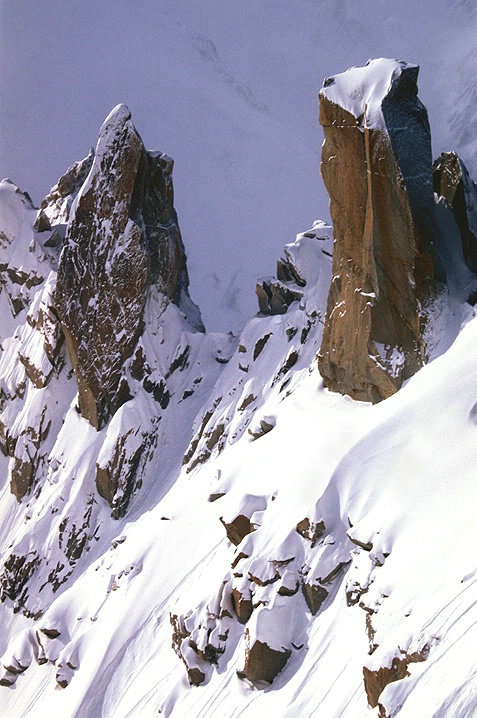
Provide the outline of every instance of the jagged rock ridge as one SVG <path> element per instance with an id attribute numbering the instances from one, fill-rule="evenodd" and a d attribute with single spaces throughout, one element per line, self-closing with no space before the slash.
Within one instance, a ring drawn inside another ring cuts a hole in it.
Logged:
<path id="1" fill-rule="evenodd" d="M 155 463 L 154 479 L 159 493 L 174 460 L 157 449 L 175 434 L 175 421 L 183 428 L 182 443 L 175 460 L 179 463 L 196 413 L 221 367 L 215 356 L 226 362 L 234 340 L 232 336 L 204 335 L 199 313 L 189 296 L 185 256 L 173 204 L 171 160 L 161 153 L 147 153 L 124 106 L 118 106 L 104 123 L 96 151 L 67 170 L 36 211 L 29 197 L 7 180 L 0 183 L 0 251 L 2 327 L 0 369 L 0 444 L 4 473 L 18 505 L 11 508 L 12 515 L 27 513 L 32 523 L 22 522 L 14 540 L 8 540 L 0 562 L 0 599 L 26 615 L 39 616 L 65 584 L 107 527 L 104 510 L 118 520 L 126 513 L 132 498 Z M 162 422 L 165 413 L 175 418 Z"/>
<path id="2" fill-rule="evenodd" d="M 148 153 L 132 123 L 130 111 L 121 104 L 110 115 L 102 126 L 94 160 L 87 178 L 79 192 L 68 225 L 65 242 L 60 258 L 55 296 L 55 306 L 61 321 L 78 384 L 78 397 L 81 414 L 98 430 L 131 395 L 126 380 L 122 377 L 124 364 L 133 352 L 143 328 L 143 315 L 149 287 L 154 284 L 173 302 L 180 304 L 182 293 L 187 294 L 188 280 L 184 250 L 173 205 L 172 160 L 161 153 Z"/>
<path id="3" fill-rule="evenodd" d="M 71 242 L 81 200 L 95 171 L 92 156 L 70 169 L 43 205 L 31 233 L 35 212 L 27 197 L 10 185 L 0 188 L 16 206 L 24 231 L 14 263 L 14 232 L 5 232 L 2 308 L 7 309 L 2 344 L 3 468 L 24 460 L 26 469 L 15 482 L 19 504 L 4 490 L 0 497 L 16 533 L 1 537 L 0 597 L 9 609 L 24 612 L 22 628 L 4 651 L 0 685 L 17 685 L 16 693 L 5 690 L 8 707 L 29 694 L 36 669 L 23 676 L 33 662 L 49 664 L 51 681 L 42 690 L 58 714 L 69 715 L 71 695 L 82 715 L 161 713 L 165 715 L 228 715 L 248 695 L 238 709 L 251 716 L 283 701 L 282 715 L 365 715 L 367 702 L 383 715 L 397 715 L 421 672 L 440 664 L 441 612 L 448 610 L 449 622 L 475 604 L 473 551 L 469 550 L 470 566 L 447 559 L 463 530 L 446 506 L 461 493 L 467 503 L 473 489 L 471 472 L 448 460 L 447 433 L 464 443 L 474 462 L 476 412 L 471 381 L 474 363 L 467 358 L 455 373 L 451 359 L 444 374 L 433 363 L 408 386 L 393 400 L 374 408 L 325 391 L 314 360 L 321 341 L 331 272 L 331 231 L 320 221 L 286 247 L 275 278 L 258 282 L 259 311 L 237 339 L 200 333 L 168 293 L 144 260 L 147 241 L 137 241 L 146 209 L 131 218 L 117 195 L 109 216 L 126 218 L 125 230 L 114 236 L 118 247 L 129 246 L 147 297 L 131 296 L 141 329 L 109 395 L 90 393 L 95 404 L 86 418 L 77 412 L 77 386 L 54 305 L 58 252 L 66 235 L 66 272 L 78 265 L 88 292 L 103 297 L 92 276 L 97 261 L 90 250 L 92 238 L 99 238 L 103 266 L 115 264 L 107 220 L 83 216 L 86 241 L 80 252 Z M 117 272 L 108 286 L 110 307 L 130 298 Z M 111 321 L 103 349 L 94 356 L 101 383 Z M 455 311 L 458 326 L 473 312 L 463 299 Z M 261 689 L 275 681 L 274 691 L 257 691 L 235 679 L 235 675 Z M 190 684 L 202 687 L 189 693 L 185 687 L 184 664 Z M 439 409 L 454 405 L 450 422 Z M 432 434 L 425 434 L 430 410 L 433 417 Z M 470 357 L 469 342 L 463 346 L 462 357 Z M 455 469 L 459 479 L 449 492 Z M 448 573 L 442 581 L 441 557 Z M 441 388 L 453 380 L 449 395 Z M 121 381 L 131 398 L 120 394 Z M 78 291 L 73 280 L 67 291 Z"/>
<path id="4" fill-rule="evenodd" d="M 417 97 L 417 66 L 391 60 L 377 60 L 368 62 L 365 68 L 354 68 L 341 75 L 327 78 L 320 93 L 320 118 L 325 138 L 322 153 L 322 175 L 330 197 L 330 209 L 334 230 L 333 278 L 330 289 L 324 335 L 319 357 L 319 367 L 327 387 L 361 400 L 376 402 L 393 394 L 426 360 L 421 313 L 422 305 L 428 297 L 434 277 L 434 218 L 430 134 L 426 110 Z"/>

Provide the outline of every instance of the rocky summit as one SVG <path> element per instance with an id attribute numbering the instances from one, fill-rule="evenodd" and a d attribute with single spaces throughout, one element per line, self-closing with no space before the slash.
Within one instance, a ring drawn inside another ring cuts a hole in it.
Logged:
<path id="1" fill-rule="evenodd" d="M 81 414 L 96 428 L 101 428 L 120 406 L 132 396 L 123 374 L 124 363 L 132 354 L 143 328 L 143 315 L 149 289 L 154 283 L 173 303 L 180 304 L 182 294 L 187 293 L 188 279 L 185 254 L 173 204 L 172 160 L 161 153 L 148 153 L 132 123 L 130 112 L 123 104 L 111 113 L 102 126 L 92 166 L 85 182 L 80 189 L 67 226 L 65 242 L 60 258 L 55 296 L 55 306 L 59 316 L 78 384 L 78 401 Z"/>
<path id="2" fill-rule="evenodd" d="M 475 715 L 476 572 L 475 567 L 475 464 L 477 460 L 476 186 L 455 153 L 441 155 L 432 172 L 428 115 L 417 97 L 417 66 L 383 59 L 326 79 L 319 98 L 324 133 L 322 172 L 329 192 L 333 227 L 319 219 L 285 246 L 274 276 L 256 280 L 257 311 L 238 336 L 205 332 L 189 293 L 186 258 L 173 201 L 171 158 L 146 150 L 125 105 L 117 106 L 102 125 L 96 149 L 70 167 L 36 209 L 28 195 L 6 179 L 0 183 L 0 529 L 0 705 L 7 718 L 48 715 L 81 718 L 205 718 L 324 715 L 333 718 L 443 718 Z"/>
<path id="3" fill-rule="evenodd" d="M 417 97 L 418 66 L 382 59 L 326 79 L 320 94 L 320 121 L 324 131 L 321 171 L 330 199 L 330 209 L 334 230 L 333 277 L 329 294 L 323 341 L 319 356 L 319 368 L 327 387 L 360 400 L 376 402 L 394 394 L 406 379 L 416 372 L 426 360 L 422 309 L 431 291 L 434 277 L 434 243 L 435 229 L 432 180 L 431 138 L 426 109 Z"/>

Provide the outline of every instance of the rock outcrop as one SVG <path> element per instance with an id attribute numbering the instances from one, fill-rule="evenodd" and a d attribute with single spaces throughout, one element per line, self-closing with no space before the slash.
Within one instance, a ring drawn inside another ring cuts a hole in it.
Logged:
<path id="1" fill-rule="evenodd" d="M 246 649 L 245 662 L 243 672 L 243 676 L 252 681 L 263 681 L 271 684 L 276 677 L 285 667 L 291 655 L 291 651 L 288 649 L 277 650 L 272 648 L 265 642 L 256 639 L 251 646 L 248 634 L 246 631 L 247 640 L 248 644 Z"/>
<path id="2" fill-rule="evenodd" d="M 477 273 L 477 186 L 470 176 L 464 164 L 455 152 L 444 152 L 435 162 L 433 166 L 433 174 L 434 190 L 438 196 L 443 197 L 453 212 L 460 234 L 464 261 L 472 272 Z"/>
<path id="3" fill-rule="evenodd" d="M 389 658 L 390 666 L 385 665 L 373 670 L 365 665 L 363 668 L 363 673 L 364 685 L 369 705 L 372 709 L 378 706 L 380 696 L 384 689 L 387 685 L 396 681 L 401 680 L 409 676 L 408 668 L 410 664 L 421 662 L 425 661 L 428 657 L 429 649 L 427 645 L 421 650 L 410 654 L 398 650 L 398 655 Z M 380 706 L 380 711 L 379 715 L 385 718 L 386 714 L 383 706 Z"/>
<path id="4" fill-rule="evenodd" d="M 233 336 L 204 334 L 198 310 L 189 298 L 186 261 L 173 204 L 172 160 L 159 153 L 147 153 L 124 106 L 118 106 L 104 123 L 96 150 L 69 168 L 42 202 L 39 211 L 28 196 L 7 179 L 0 184 L 0 458 L 4 479 L 2 499 L 19 522 L 14 537 L 2 534 L 3 546 L 0 558 L 0 603 L 10 602 L 13 610 L 38 619 L 101 538 L 104 525 L 101 516 L 108 502 L 113 519 L 121 519 L 144 481 L 148 490 L 159 491 L 171 458 L 161 462 L 158 449 L 173 444 L 179 460 L 185 450 L 193 421 L 235 345 Z M 57 664 L 59 685 L 66 685 L 72 676 L 69 656 Z M 117 573 L 124 583 L 136 574 L 130 568 Z M 11 682 L 16 676 L 8 662 L 5 680 Z"/>
<path id="5" fill-rule="evenodd" d="M 433 235 L 434 219 L 430 133 L 426 109 L 417 97 L 418 67 L 393 60 L 381 59 L 368 62 L 364 68 L 354 68 L 345 73 L 325 79 L 320 95 L 320 119 L 324 132 L 321 170 L 330 198 L 330 210 L 334 228 L 333 276 L 328 299 L 327 314 L 319 358 L 320 371 L 328 388 L 360 400 L 376 402 L 389 396 L 399 389 L 403 381 L 417 371 L 427 359 L 420 308 L 432 286 L 434 275 Z"/>
<path id="6" fill-rule="evenodd" d="M 100 429 L 122 404 L 130 398 L 129 388 L 123 373 L 124 362 L 132 355 L 143 328 L 143 316 L 149 288 L 154 284 L 170 301 L 180 304 L 183 297 L 187 298 L 188 279 L 185 254 L 173 204 L 172 160 L 163 154 L 147 152 L 131 120 L 130 111 L 121 104 L 108 117 L 102 126 L 93 164 L 72 208 L 64 245 L 59 264 L 55 300 L 77 381 L 80 413 L 96 428 Z"/>

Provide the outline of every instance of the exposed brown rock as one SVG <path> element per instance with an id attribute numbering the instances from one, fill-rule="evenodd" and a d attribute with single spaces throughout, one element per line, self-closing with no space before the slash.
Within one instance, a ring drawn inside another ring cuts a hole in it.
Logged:
<path id="1" fill-rule="evenodd" d="M 266 344 L 272 335 L 272 333 L 270 332 L 261 337 L 256 343 L 254 349 L 253 356 L 253 360 L 255 361 L 256 360 L 263 350 Z"/>
<path id="2" fill-rule="evenodd" d="M 14 612 L 18 612 L 24 605 L 28 597 L 27 587 L 30 578 L 40 563 L 40 559 L 35 551 L 25 555 L 17 555 L 13 553 L 6 557 L 0 575 L 0 601 L 4 602 L 7 598 L 15 602 Z"/>
<path id="3" fill-rule="evenodd" d="M 368 638 L 369 648 L 369 654 L 372 655 L 378 647 L 378 645 L 375 641 L 376 630 L 375 629 L 372 622 L 372 617 L 373 611 L 368 610 L 366 614 L 366 633 Z"/>
<path id="4" fill-rule="evenodd" d="M 137 429 L 131 429 L 124 434 L 120 434 L 116 441 L 107 461 L 96 466 L 96 486 L 99 494 L 108 501 L 112 509 L 112 517 L 117 519 L 125 515 L 128 506 L 135 489 L 141 485 L 143 472 L 151 451 L 154 447 L 156 437 L 154 431 L 146 432 L 141 432 Z"/>
<path id="5" fill-rule="evenodd" d="M 290 597 L 294 595 L 298 592 L 300 585 L 300 584 L 297 580 L 295 587 L 295 588 L 291 589 L 285 586 L 281 586 L 278 590 L 278 594 L 284 596 Z"/>
<path id="6" fill-rule="evenodd" d="M 325 530 L 325 525 L 323 521 L 320 521 L 315 523 L 311 521 L 307 516 L 303 520 L 299 521 L 296 527 L 296 531 L 305 539 L 311 543 L 311 547 L 313 548 L 318 540 L 323 534 Z"/>
<path id="7" fill-rule="evenodd" d="M 263 436 L 271 431 L 275 428 L 275 424 L 265 419 L 260 419 L 258 426 L 254 426 L 254 427 L 247 430 L 251 437 L 255 440 Z"/>
<path id="8" fill-rule="evenodd" d="M 59 665 L 56 674 L 56 681 L 59 686 L 64 689 L 69 685 L 71 679 L 71 675 L 72 671 L 66 666 Z"/>
<path id="9" fill-rule="evenodd" d="M 19 502 L 29 491 L 33 482 L 34 476 L 34 465 L 30 460 L 24 461 L 15 456 L 10 465 L 10 490 Z"/>
<path id="10" fill-rule="evenodd" d="M 257 397 L 253 394 L 248 394 L 245 398 L 241 404 L 238 408 L 237 411 L 243 411 L 256 400 Z"/>
<path id="11" fill-rule="evenodd" d="M 249 619 L 252 614 L 253 608 L 250 592 L 249 591 L 247 597 L 242 594 L 237 588 L 234 588 L 231 595 L 232 604 L 239 623 L 245 624 Z"/>
<path id="12" fill-rule="evenodd" d="M 191 668 L 187 667 L 187 672 L 188 678 L 190 685 L 194 686 L 198 686 L 202 684 L 205 680 L 205 676 L 204 672 L 197 667 Z"/>
<path id="13" fill-rule="evenodd" d="M 243 675 L 251 681 L 264 681 L 271 684 L 278 674 L 282 671 L 291 655 L 290 649 L 278 650 L 272 649 L 267 643 L 255 640 L 252 645 L 248 645 L 246 649 L 245 662 L 243 671 Z M 246 630 L 247 640 L 251 638 Z"/>
<path id="14" fill-rule="evenodd" d="M 360 400 L 378 402 L 396 392 L 404 380 L 417 371 L 426 360 L 426 350 L 422 337 L 420 306 L 426 299 L 434 278 L 433 229 L 434 225 L 430 133 L 426 110 L 417 97 L 418 67 L 387 60 L 371 61 L 370 71 L 376 72 L 376 63 L 383 63 L 381 71 L 389 73 L 389 86 L 380 101 L 381 124 L 369 119 L 366 99 L 358 115 L 339 104 L 333 87 L 340 76 L 326 80 L 320 94 L 320 121 L 324 130 L 321 172 L 330 197 L 330 208 L 334 229 L 333 276 L 329 294 L 325 327 L 319 357 L 319 369 L 328 388 Z M 356 75 L 356 93 L 363 90 L 367 68 L 356 68 L 346 73 L 346 88 L 351 88 L 353 79 Z"/>
<path id="15" fill-rule="evenodd" d="M 0 686 L 4 687 L 8 687 L 13 685 L 16 681 L 18 677 L 16 673 L 12 673 L 5 667 L 3 671 L 0 675 Z"/>
<path id="16" fill-rule="evenodd" d="M 9 465 L 10 489 L 19 503 L 30 490 L 35 480 L 36 471 L 41 458 L 41 445 L 47 437 L 52 423 L 46 418 L 46 406 L 43 406 L 40 414 L 35 417 L 36 425 L 29 426 L 16 437 L 13 445 L 12 438 L 7 438 L 7 446 L 13 447 L 13 454 Z"/>
<path id="17" fill-rule="evenodd" d="M 390 667 L 380 667 L 377 671 L 373 671 L 363 666 L 364 683 L 369 706 L 373 708 L 377 706 L 379 701 L 379 697 L 386 686 L 390 683 L 401 679 L 409 675 L 407 670 L 408 664 L 405 658 L 394 657 Z"/>
<path id="18" fill-rule="evenodd" d="M 273 315 L 286 313 L 289 307 L 294 301 L 301 300 L 304 292 L 300 289 L 306 285 L 306 281 L 300 272 L 294 261 L 292 253 L 285 248 L 285 257 L 278 260 L 277 265 L 276 278 L 270 277 L 264 278 L 257 282 L 256 288 L 256 292 L 259 304 L 260 313 Z M 308 237 L 316 237 L 315 233 L 311 232 L 304 235 Z"/>
<path id="19" fill-rule="evenodd" d="M 143 327 L 143 314 L 149 287 L 154 284 L 171 301 L 179 303 L 188 286 L 186 259 L 173 205 L 172 160 L 161 153 L 147 153 L 134 126 L 128 109 L 122 104 L 112 112 L 102 127 L 92 167 L 78 194 L 69 225 L 58 269 L 55 304 L 65 334 L 68 350 L 77 380 L 80 412 L 96 428 L 101 428 L 130 395 L 121 379 L 124 363 L 133 353 Z"/>
<path id="20" fill-rule="evenodd" d="M 90 528 L 93 505 L 95 501 L 92 497 L 87 502 L 84 513 L 82 523 L 72 521 L 70 517 L 66 517 L 60 522 L 58 540 L 60 547 L 63 551 L 70 565 L 74 565 L 80 558 L 87 545 L 88 537 L 91 541 Z M 54 592 L 65 579 L 61 576 L 63 565 L 58 571 L 54 571 L 49 577 L 49 582 L 52 584 Z"/>
<path id="21" fill-rule="evenodd" d="M 302 586 L 303 593 L 307 604 L 313 616 L 318 612 L 322 604 L 328 595 L 328 591 L 324 587 L 319 584 L 304 582 Z"/>
<path id="22" fill-rule="evenodd" d="M 215 493 L 211 493 L 208 498 L 209 503 L 210 502 L 214 502 L 222 497 L 227 494 L 224 492 L 217 492 Z"/>
<path id="23" fill-rule="evenodd" d="M 252 532 L 251 520 L 245 516 L 241 514 L 233 519 L 229 524 L 221 516 L 220 519 L 221 523 L 223 524 L 226 530 L 228 540 L 235 545 L 239 545 L 245 536 Z"/>
<path id="24" fill-rule="evenodd" d="M 48 628 L 44 627 L 39 629 L 44 635 L 51 639 L 55 639 L 61 635 L 61 632 L 59 631 L 55 628 Z"/>
<path id="25" fill-rule="evenodd" d="M 206 675 L 198 666 L 189 665 L 187 657 L 188 652 L 195 658 L 195 652 L 197 648 L 190 645 L 186 645 L 186 650 L 184 650 L 185 641 L 189 639 L 190 633 L 184 626 L 182 618 L 174 614 L 170 614 L 170 621 L 173 629 L 172 638 L 172 647 L 184 664 L 186 668 L 188 678 L 190 685 L 197 686 L 204 682 Z"/>
<path id="26" fill-rule="evenodd" d="M 440 196 L 444 198 L 452 210 L 460 232 L 463 255 L 465 262 L 472 272 L 477 273 L 477 186 L 470 176 L 463 162 L 455 152 L 443 152 L 433 165 L 433 173 L 434 191 Z"/>
<path id="27" fill-rule="evenodd" d="M 50 230 L 56 224 L 65 224 L 68 220 L 73 200 L 84 182 L 91 168 L 94 157 L 94 151 L 91 149 L 87 157 L 79 162 L 74 163 L 58 181 L 56 185 L 52 188 L 47 196 L 42 201 L 33 228 L 36 232 L 44 232 Z"/>
<path id="28" fill-rule="evenodd" d="M 429 650 L 426 645 L 420 652 L 415 652 L 411 654 L 404 653 L 400 656 L 394 656 L 390 666 L 383 666 L 376 670 L 372 670 L 366 667 L 363 667 L 364 684 L 368 701 L 371 708 L 378 706 L 380 696 L 385 687 L 390 683 L 397 681 L 409 676 L 408 666 L 413 663 L 425 661 L 428 656 Z"/>
<path id="29" fill-rule="evenodd" d="M 190 636 L 190 632 L 187 631 L 184 626 L 181 617 L 176 614 L 170 614 L 169 617 L 171 625 L 173 630 L 172 635 L 172 646 L 177 654 L 180 656 L 179 650 L 184 639 Z"/>
<path id="30" fill-rule="evenodd" d="M 243 552 L 239 552 L 235 557 L 231 564 L 232 569 L 236 567 L 240 561 L 244 559 L 249 558 L 249 555 Z"/>

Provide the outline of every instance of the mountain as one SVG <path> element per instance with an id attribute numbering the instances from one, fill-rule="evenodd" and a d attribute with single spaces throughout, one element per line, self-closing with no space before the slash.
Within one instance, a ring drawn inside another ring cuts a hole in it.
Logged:
<path id="1" fill-rule="evenodd" d="M 420 65 L 420 96 L 430 115 L 434 158 L 451 148 L 460 155 L 474 179 L 477 175 L 477 147 L 474 123 L 476 58 L 475 5 L 471 0 L 404 0 L 397 3 L 374 0 L 302 0 L 293 6 L 284 0 L 269 2 L 222 0 L 219 4 L 195 0 L 141 0 L 133 6 L 121 0 L 114 7 L 91 0 L 76 2 L 61 13 L 55 4 L 25 0 L 21 3 L 4 3 L 0 8 L 0 63 L 3 69 L 0 111 L 0 178 L 9 177 L 39 204 L 51 185 L 75 159 L 86 156 L 104 118 L 119 101 L 133 109 L 135 124 L 148 148 L 157 147 L 175 159 L 176 206 L 186 244 L 192 297 L 198 305 L 208 330 L 238 333 L 255 310 L 255 278 L 270 274 L 284 244 L 319 217 L 329 222 L 328 197 L 320 178 L 320 149 L 323 137 L 317 121 L 317 94 L 324 78 L 376 57 L 406 59 Z"/>
<path id="2" fill-rule="evenodd" d="M 319 96 L 325 136 L 321 169 L 331 200 L 332 227 L 320 219 L 284 247 L 275 275 L 257 280 L 258 311 L 238 336 L 205 332 L 198 307 L 190 299 L 186 252 L 174 204 L 171 157 L 146 150 L 126 105 L 118 105 L 103 122 L 95 150 L 68 169 L 36 209 L 29 196 L 6 179 L 0 185 L 1 359 L 0 459 L 4 478 L 0 494 L 1 706 L 7 717 L 57 715 L 84 718 L 158 715 L 217 718 L 260 714 L 405 717 L 475 716 L 476 710 L 473 647 L 475 640 L 474 480 L 476 425 L 475 216 L 477 189 L 461 159 L 453 152 L 441 156 L 433 168 L 427 112 L 417 96 L 418 66 L 383 58 L 326 79 Z"/>

